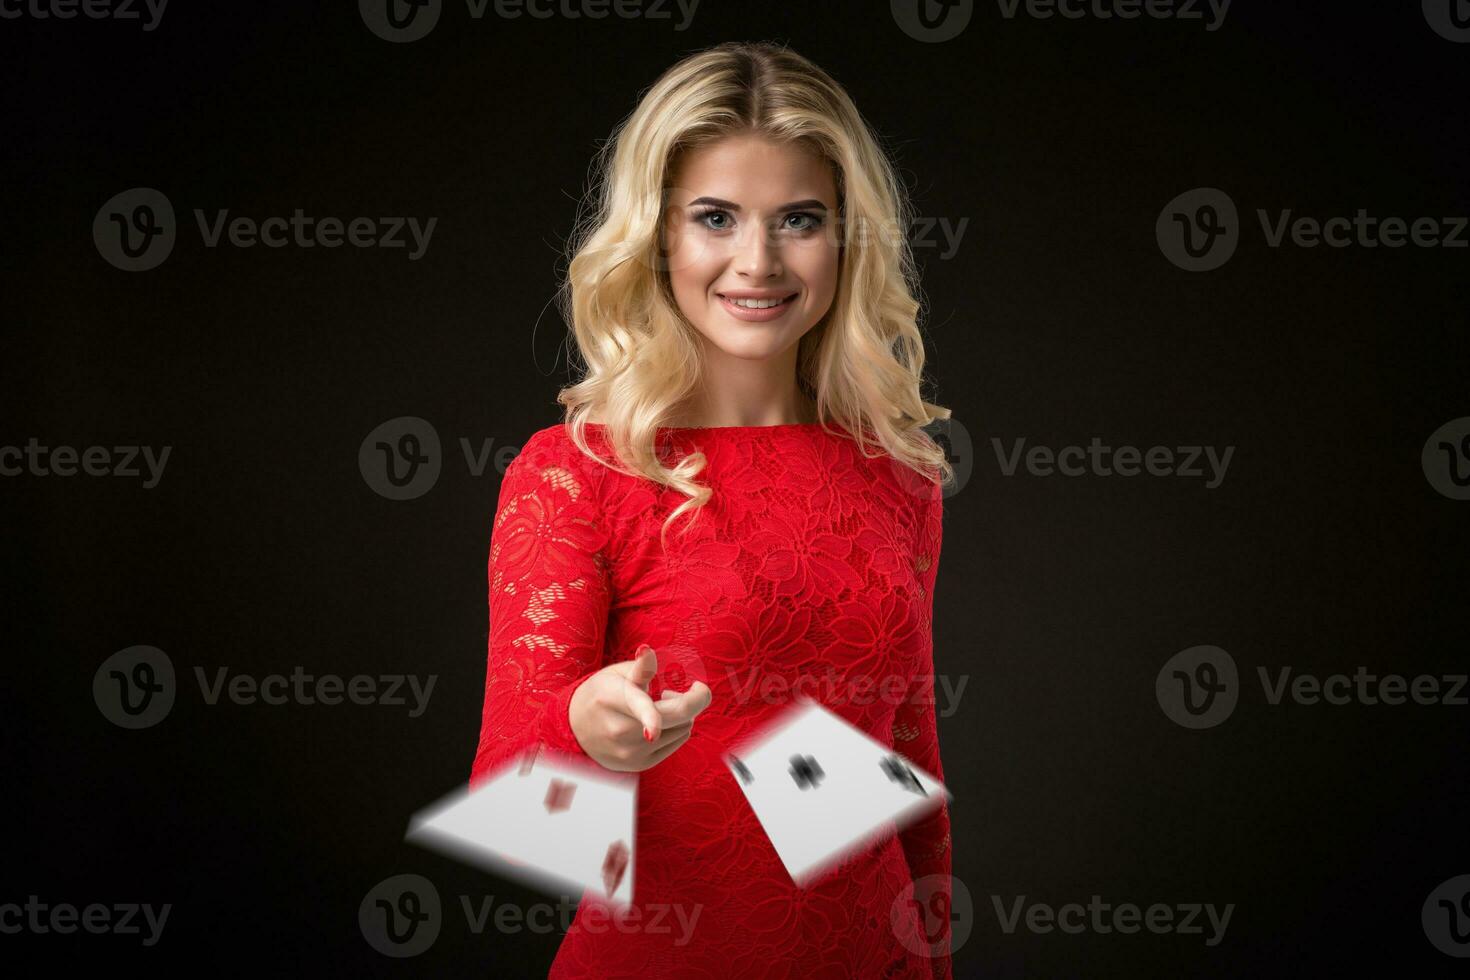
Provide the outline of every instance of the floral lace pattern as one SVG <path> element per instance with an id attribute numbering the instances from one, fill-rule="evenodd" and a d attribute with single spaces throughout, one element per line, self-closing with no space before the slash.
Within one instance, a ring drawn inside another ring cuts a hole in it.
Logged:
<path id="1" fill-rule="evenodd" d="M 561 424 L 534 433 L 504 474 L 492 533 L 488 565 L 489 647 L 482 727 L 470 777 L 473 783 L 536 744 L 586 759 L 566 719 L 571 695 L 583 679 L 649 643 L 660 665 L 650 693 L 703 680 L 714 692 L 690 739 L 668 759 L 639 776 L 634 908 L 623 926 L 587 916 L 592 900 L 583 901 L 551 967 L 552 978 L 911 978 L 950 977 L 950 957 L 922 955 L 932 942 L 947 950 L 948 917 L 928 914 L 903 891 L 912 879 L 951 872 L 949 817 L 944 808 L 856 853 L 805 889 L 795 887 L 722 759 L 725 749 L 758 732 L 801 694 L 810 697 L 943 780 L 933 705 L 932 599 L 942 538 L 941 489 L 883 455 L 868 458 L 841 426 L 804 425 L 661 430 L 673 453 L 704 451 L 708 464 L 698 478 L 715 491 L 690 533 L 679 538 L 683 517 L 670 528 L 667 554 L 659 546 L 660 524 L 685 499 L 680 493 L 611 470 L 582 454 Z M 600 427 L 587 427 L 590 447 L 610 459 Z"/>

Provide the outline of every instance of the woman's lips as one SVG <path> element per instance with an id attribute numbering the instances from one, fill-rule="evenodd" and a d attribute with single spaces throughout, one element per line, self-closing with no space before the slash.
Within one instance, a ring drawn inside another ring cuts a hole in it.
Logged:
<path id="1" fill-rule="evenodd" d="M 766 322 L 780 317 L 794 305 L 794 300 L 798 294 L 794 293 L 782 300 L 779 305 L 764 309 L 755 309 L 739 306 L 724 296 L 719 296 L 723 308 L 731 315 L 743 321 L 750 322 Z"/>

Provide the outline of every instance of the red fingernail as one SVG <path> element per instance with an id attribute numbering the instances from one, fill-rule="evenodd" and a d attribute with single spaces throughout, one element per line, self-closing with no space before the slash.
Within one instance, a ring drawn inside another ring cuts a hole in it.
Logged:
<path id="1" fill-rule="evenodd" d="M 649 728 L 645 727 L 643 729 L 643 735 L 646 741 L 652 742 L 653 736 Z"/>

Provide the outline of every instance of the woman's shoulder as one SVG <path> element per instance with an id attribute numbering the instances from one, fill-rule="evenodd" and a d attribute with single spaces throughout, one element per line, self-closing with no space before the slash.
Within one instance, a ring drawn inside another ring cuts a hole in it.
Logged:
<path id="1" fill-rule="evenodd" d="M 575 484 L 599 489 L 608 477 L 604 467 L 577 444 L 568 425 L 562 421 L 534 431 L 524 442 L 505 474 L 511 477 L 513 470 L 522 477 L 534 475 L 541 479 L 550 477 L 572 489 Z M 584 430 L 588 449 L 601 456 L 604 450 L 600 433 L 590 427 Z"/>
<path id="2" fill-rule="evenodd" d="M 560 449 L 571 442 L 570 437 L 563 422 L 559 422 L 534 431 L 525 441 L 522 445 L 522 452 L 542 452 Z"/>
<path id="3" fill-rule="evenodd" d="M 514 462 L 520 460 L 522 466 L 534 465 L 539 467 L 558 466 L 577 472 L 583 470 L 582 461 L 585 457 L 573 439 L 570 430 L 563 421 L 533 431 L 525 440 Z"/>

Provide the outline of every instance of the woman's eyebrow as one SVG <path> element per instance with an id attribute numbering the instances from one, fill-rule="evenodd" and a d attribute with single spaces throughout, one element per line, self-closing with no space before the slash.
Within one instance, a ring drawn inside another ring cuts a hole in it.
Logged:
<path id="1" fill-rule="evenodd" d="M 806 199 L 782 205 L 774 210 L 778 213 L 803 210 L 831 210 L 824 202 L 816 199 Z M 741 206 L 736 203 L 713 197 L 703 196 L 692 201 L 686 206 L 708 205 L 736 212 L 742 211 Z"/>

